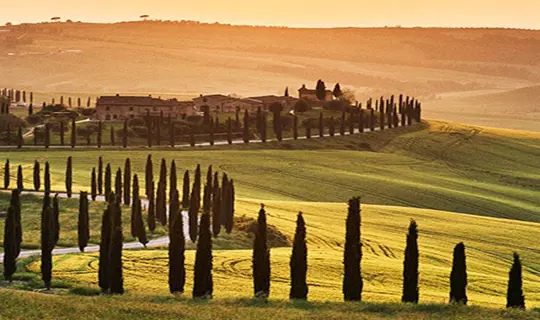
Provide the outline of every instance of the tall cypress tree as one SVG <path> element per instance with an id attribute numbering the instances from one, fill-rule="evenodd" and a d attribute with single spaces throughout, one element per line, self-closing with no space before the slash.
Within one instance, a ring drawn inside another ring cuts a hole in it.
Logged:
<path id="1" fill-rule="evenodd" d="M 16 215 L 14 207 L 10 205 L 8 208 L 7 213 L 5 220 L 4 231 L 4 240 L 3 244 L 4 250 L 4 257 L 3 264 L 4 268 L 3 273 L 5 279 L 11 283 L 13 274 L 16 272 L 16 261 L 18 254 L 17 255 L 16 234 L 16 228 L 17 224 L 15 215 Z"/>
<path id="2" fill-rule="evenodd" d="M 361 222 L 360 198 L 351 198 L 349 202 L 348 214 L 346 224 L 346 234 L 344 256 L 344 268 L 343 289 L 344 301 L 360 301 L 362 296 L 363 284 L 361 273 L 361 261 L 362 257 L 360 228 Z"/>
<path id="3" fill-rule="evenodd" d="M 44 176 L 44 188 L 45 196 L 47 196 L 50 194 L 51 190 L 50 168 L 50 166 L 48 162 L 45 163 Z"/>
<path id="4" fill-rule="evenodd" d="M 54 245 L 55 247 L 59 240 L 60 236 L 60 212 L 58 194 L 55 194 L 54 198 L 53 199 L 53 218 L 52 216 L 53 222 L 53 247 Z"/>
<path id="5" fill-rule="evenodd" d="M 324 137 L 324 123 L 323 112 L 320 112 L 319 121 L 319 137 Z"/>
<path id="6" fill-rule="evenodd" d="M 244 114 L 244 118 L 243 123 L 244 123 L 243 128 L 243 140 L 245 144 L 249 143 L 249 113 L 247 109 L 246 109 Z"/>
<path id="7" fill-rule="evenodd" d="M 415 221 L 411 220 L 407 236 L 407 243 L 405 253 L 403 276 L 403 287 L 402 302 L 418 303 L 419 297 L 418 276 L 419 254 L 417 240 L 418 236 L 417 225 Z"/>
<path id="8" fill-rule="evenodd" d="M 103 160 L 101 156 L 100 156 L 98 160 L 98 164 L 97 181 L 97 190 L 99 195 L 103 195 Z"/>
<path id="9" fill-rule="evenodd" d="M 78 227 L 78 243 L 80 251 L 84 253 L 84 250 L 88 244 L 90 237 L 89 223 L 88 204 L 88 196 L 87 192 L 80 192 L 79 206 Z"/>
<path id="10" fill-rule="evenodd" d="M 105 170 L 105 174 L 104 187 L 105 197 L 107 201 L 110 201 L 110 196 L 112 192 L 112 172 L 111 165 L 108 163 Z"/>
<path id="11" fill-rule="evenodd" d="M 210 118 L 209 121 L 209 142 L 210 146 L 213 146 L 214 144 L 214 130 L 215 130 L 214 126 L 214 122 L 213 118 Z"/>
<path id="12" fill-rule="evenodd" d="M 212 208 L 212 229 L 214 237 L 217 237 L 220 233 L 222 221 L 221 212 L 221 191 L 219 185 L 219 180 L 217 176 L 217 171 L 215 176 L 213 189 Z"/>
<path id="13" fill-rule="evenodd" d="M 293 243 L 292 254 L 290 260 L 290 268 L 291 286 L 289 295 L 290 299 L 298 299 L 307 300 L 308 288 L 306 279 L 307 275 L 307 255 L 306 232 L 305 222 L 302 213 L 300 212 L 297 218 L 296 230 Z"/>
<path id="14" fill-rule="evenodd" d="M 18 131 L 17 148 L 20 149 L 21 149 L 24 142 L 24 139 L 22 131 L 22 126 L 19 126 Z"/>
<path id="15" fill-rule="evenodd" d="M 176 164 L 174 160 L 172 160 L 170 169 L 169 182 L 169 199 L 171 199 L 175 190 L 178 191 L 177 184 L 177 175 Z"/>
<path id="16" fill-rule="evenodd" d="M 147 216 L 148 221 L 148 225 L 150 232 L 154 232 L 156 225 L 155 203 L 155 194 L 154 185 L 155 185 L 154 181 L 152 181 L 149 186 L 148 201 L 149 205 L 148 206 L 148 218 Z"/>
<path id="17" fill-rule="evenodd" d="M 190 179 L 189 170 L 186 170 L 184 174 L 183 183 L 182 203 L 182 208 L 184 208 L 184 209 L 189 207 L 190 197 Z"/>
<path id="18" fill-rule="evenodd" d="M 455 246 L 453 256 L 453 263 L 452 270 L 450 276 L 450 303 L 460 303 L 466 305 L 468 300 L 466 295 L 467 279 L 465 247 L 463 243 L 460 243 Z"/>
<path id="19" fill-rule="evenodd" d="M 102 218 L 101 235 L 99 255 L 99 263 L 98 274 L 99 286 L 104 294 L 105 293 L 109 292 L 110 287 L 109 266 L 109 254 L 111 238 L 111 212 L 113 209 L 113 203 L 109 202 L 106 209 L 104 211 Z M 113 196 L 108 198 L 114 198 L 114 193 Z"/>
<path id="20" fill-rule="evenodd" d="M 231 178 L 228 183 L 227 200 L 226 199 L 227 207 L 225 215 L 225 228 L 227 233 L 229 234 L 232 232 L 234 224 L 234 216 L 235 210 L 234 206 L 235 202 L 235 193 L 234 182 Z"/>
<path id="21" fill-rule="evenodd" d="M 115 191 L 116 197 L 120 198 L 121 199 L 123 193 L 122 188 L 122 172 L 121 168 L 118 168 L 116 173 L 115 180 Z"/>
<path id="22" fill-rule="evenodd" d="M 516 308 L 525 309 L 525 299 L 523 294 L 522 285 L 522 268 L 520 258 L 518 253 L 514 253 L 513 260 L 513 264 L 509 273 L 509 277 L 507 293 L 507 308 Z"/>
<path id="23" fill-rule="evenodd" d="M 145 193 L 148 197 L 150 193 L 150 188 L 154 181 L 153 176 L 153 164 L 151 155 L 149 154 L 147 158 L 145 170 Z"/>
<path id="24" fill-rule="evenodd" d="M 193 187 L 190 199 L 190 204 L 188 212 L 189 224 L 189 235 L 192 242 L 196 242 L 197 238 L 198 215 L 198 214 L 200 203 L 195 191 Z"/>
<path id="25" fill-rule="evenodd" d="M 266 113 L 263 113 L 262 116 L 262 124 L 263 124 L 261 128 L 262 129 L 261 134 L 261 139 L 263 143 L 266 143 L 267 141 L 267 117 Z"/>
<path id="26" fill-rule="evenodd" d="M 98 148 L 101 148 L 102 146 L 102 121 L 98 121 L 98 129 L 96 143 Z"/>
<path id="27" fill-rule="evenodd" d="M 40 189 L 41 184 L 40 169 L 40 165 L 39 161 L 35 160 L 34 165 L 33 172 L 33 176 L 34 190 L 37 191 Z"/>
<path id="28" fill-rule="evenodd" d="M 156 214 L 157 218 L 163 226 L 167 225 L 166 203 L 167 173 L 166 160 L 162 159 L 161 163 L 160 172 L 160 178 L 158 184 L 156 207 Z"/>
<path id="29" fill-rule="evenodd" d="M 54 248 L 54 232 L 53 211 L 49 204 L 43 210 L 41 222 L 41 268 L 42 279 L 47 290 L 50 290 L 51 286 L 52 272 L 52 251 Z"/>
<path id="30" fill-rule="evenodd" d="M 76 123 L 75 118 L 72 119 L 71 130 L 71 148 L 75 148 L 76 144 L 77 131 L 76 127 Z"/>
<path id="31" fill-rule="evenodd" d="M 66 191 L 68 198 L 71 198 L 72 194 L 72 158 L 70 155 L 67 159 L 66 169 L 65 178 L 65 183 Z"/>
<path id="32" fill-rule="evenodd" d="M 120 195 L 114 200 L 113 209 L 111 213 L 111 235 L 109 251 L 109 274 L 110 292 L 113 294 L 124 294 L 123 279 L 122 252 L 123 246 L 122 221 L 122 217 Z"/>
<path id="33" fill-rule="evenodd" d="M 212 247 L 212 238 L 210 228 L 210 217 L 209 213 L 205 213 L 201 216 L 201 220 L 199 230 L 199 240 L 197 244 L 197 248 L 195 260 L 194 273 L 193 296 L 194 298 L 211 299 L 213 292 L 213 285 L 212 270 L 213 266 Z"/>
<path id="34" fill-rule="evenodd" d="M 126 158 L 124 166 L 124 191 L 123 196 L 124 204 L 126 205 L 130 205 L 131 181 L 131 163 L 129 158 Z"/>
<path id="35" fill-rule="evenodd" d="M 127 148 L 128 144 L 128 123 L 127 119 L 125 120 L 124 121 L 123 133 L 122 136 L 123 148 Z"/>
<path id="36" fill-rule="evenodd" d="M 60 123 L 60 145 L 63 146 L 65 145 L 65 128 L 64 123 L 62 120 Z"/>
<path id="37" fill-rule="evenodd" d="M 132 202 L 133 204 L 131 208 L 131 236 L 136 238 L 137 234 L 137 217 L 136 217 L 138 213 L 137 203 L 140 198 L 139 195 L 139 186 L 138 177 L 136 173 L 133 178 L 133 187 Z"/>
<path id="38" fill-rule="evenodd" d="M 262 205 L 258 216 L 257 227 L 254 240 L 252 262 L 254 289 L 254 297 L 267 299 L 270 293 L 270 253 L 267 242 L 267 230 L 266 213 L 263 205 Z"/>
<path id="39" fill-rule="evenodd" d="M 91 180 L 91 197 L 92 201 L 95 201 L 97 197 L 97 188 L 96 175 L 96 171 L 95 166 L 93 169 L 92 167 Z"/>
<path id="40" fill-rule="evenodd" d="M 22 166 L 20 165 L 18 166 L 17 177 L 17 188 L 21 193 L 24 189 L 23 176 Z"/>
<path id="41" fill-rule="evenodd" d="M 10 202 L 9 206 L 13 208 L 14 212 L 15 232 L 15 256 L 18 257 L 21 251 L 22 240 L 22 231 L 21 214 L 21 210 L 20 191 L 16 190 L 12 190 Z"/>
<path id="42" fill-rule="evenodd" d="M 142 215 L 142 205 L 141 200 L 139 197 L 133 204 L 137 209 L 136 211 L 135 218 L 136 236 L 140 243 L 145 247 L 148 242 L 146 231 Z"/>
<path id="43" fill-rule="evenodd" d="M 10 183 L 10 164 L 9 159 L 6 159 L 6 161 L 4 167 L 4 189 L 8 190 Z"/>

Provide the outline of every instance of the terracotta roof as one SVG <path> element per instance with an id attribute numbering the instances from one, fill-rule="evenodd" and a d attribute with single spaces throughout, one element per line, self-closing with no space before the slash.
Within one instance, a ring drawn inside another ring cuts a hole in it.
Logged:
<path id="1" fill-rule="evenodd" d="M 136 106 L 177 106 L 179 102 L 175 99 L 167 100 L 156 98 L 144 96 L 102 96 L 97 100 L 97 105 L 101 105 Z"/>

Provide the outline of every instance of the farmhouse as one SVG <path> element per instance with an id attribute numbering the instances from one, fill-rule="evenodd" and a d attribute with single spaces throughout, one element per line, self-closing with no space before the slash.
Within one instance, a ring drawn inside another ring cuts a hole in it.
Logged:
<path id="1" fill-rule="evenodd" d="M 316 90 L 308 89 L 306 88 L 305 84 L 298 90 L 299 92 L 299 99 L 302 99 L 308 101 L 319 101 L 318 96 L 317 98 Z M 332 101 L 333 99 L 333 92 L 330 90 L 326 90 L 325 95 L 324 101 Z"/>
<path id="2" fill-rule="evenodd" d="M 285 109 L 289 109 L 293 107 L 294 105 L 299 99 L 292 97 L 284 96 L 266 95 L 268 96 L 264 96 L 252 97 L 250 99 L 261 101 L 263 110 L 268 110 L 269 106 L 273 104 L 273 103 L 277 103 L 281 104 L 284 108 Z"/>
<path id="3" fill-rule="evenodd" d="M 95 117 L 99 120 L 105 121 L 108 120 L 121 120 L 139 118 L 147 115 L 148 112 L 151 116 L 159 116 L 162 112 L 165 117 L 170 116 L 175 119 L 184 118 L 189 115 L 193 114 L 193 102 L 189 101 L 179 101 L 176 99 L 165 100 L 158 98 L 138 96 L 123 96 L 118 95 L 114 96 L 103 96 L 98 99 L 96 105 L 96 112 Z"/>

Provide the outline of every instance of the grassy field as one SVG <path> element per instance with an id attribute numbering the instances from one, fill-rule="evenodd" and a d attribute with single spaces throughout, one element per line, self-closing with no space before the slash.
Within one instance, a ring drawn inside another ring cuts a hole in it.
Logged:
<path id="1" fill-rule="evenodd" d="M 254 218 L 262 201 L 266 204 L 269 223 L 291 238 L 294 231 L 296 212 L 304 212 L 308 230 L 310 303 L 288 303 L 290 247 L 280 247 L 271 249 L 272 269 L 271 301 L 265 304 L 252 301 L 251 251 L 247 240 L 240 245 L 217 245 L 214 255 L 214 302 L 191 302 L 194 250 L 186 251 L 187 283 L 185 297 L 175 304 L 167 289 L 167 251 L 161 249 L 124 252 L 124 273 L 127 295 L 123 297 L 71 297 L 76 292 L 90 294 L 97 291 L 97 253 L 55 256 L 53 277 L 59 282 L 55 291 L 62 299 L 39 294 L 19 292 L 5 299 L 15 306 L 27 299 L 37 306 L 42 304 L 53 305 L 67 315 L 91 304 L 89 316 L 123 318 L 127 309 L 143 318 L 183 316 L 191 319 L 229 318 L 255 319 L 267 317 L 329 319 L 360 317 L 371 319 L 387 317 L 406 318 L 533 319 L 538 317 L 538 311 L 512 312 L 493 310 L 504 308 L 508 273 L 513 251 L 519 252 L 522 258 L 526 304 L 529 309 L 540 308 L 540 249 L 534 235 L 540 232 L 540 213 L 538 208 L 540 172 L 540 135 L 532 133 L 491 129 L 436 122 L 430 122 L 425 125 L 351 137 L 340 137 L 263 145 L 257 144 L 181 150 L 151 150 L 156 173 L 160 158 L 176 161 L 179 171 L 212 164 L 215 170 L 226 172 L 236 181 L 237 199 L 236 215 Z M 132 171 L 142 174 L 148 150 L 140 149 L 114 151 L 87 149 L 77 150 L 21 151 L 4 152 L 0 157 L 0 162 L 9 158 L 13 166 L 23 164 L 29 177 L 34 159 L 51 162 L 53 188 L 62 190 L 66 156 L 74 157 L 74 190 L 88 188 L 91 169 L 100 154 L 115 167 L 122 166 L 125 156 L 131 157 Z M 362 195 L 362 219 L 364 299 L 370 303 L 341 304 L 342 259 L 347 198 Z M 410 219 L 416 219 L 420 232 L 420 307 L 399 306 L 405 233 Z M 466 244 L 469 279 L 469 301 L 473 308 L 459 308 L 443 306 L 447 301 L 453 246 L 462 241 Z M 16 308 L 6 311 L 18 316 L 51 318 L 56 316 L 50 308 Z M 37 259 L 25 267 L 30 274 L 40 272 Z M 0 296 L 9 295 L 9 291 L 0 288 Z"/>

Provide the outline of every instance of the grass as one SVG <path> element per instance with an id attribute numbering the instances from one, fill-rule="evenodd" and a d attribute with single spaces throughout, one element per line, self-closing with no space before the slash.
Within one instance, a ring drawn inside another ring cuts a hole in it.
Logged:
<path id="1" fill-rule="evenodd" d="M 445 319 L 450 318 L 481 319 L 536 319 L 540 305 L 540 253 L 536 239 L 531 236 L 540 232 L 539 197 L 540 165 L 537 160 L 540 155 L 540 134 L 489 129 L 430 121 L 425 125 L 357 136 L 279 143 L 240 145 L 182 150 L 152 149 L 155 173 L 161 157 L 176 161 L 179 172 L 186 169 L 193 170 L 199 162 L 203 168 L 211 164 L 234 179 L 237 192 L 236 215 L 254 218 L 262 201 L 268 210 L 268 222 L 287 237 L 292 239 L 297 211 L 303 211 L 308 231 L 310 303 L 288 303 L 290 247 L 276 247 L 271 250 L 272 268 L 271 300 L 266 304 L 249 299 L 252 294 L 250 238 L 246 235 L 217 238 L 214 254 L 214 300 L 208 303 L 190 300 L 194 254 L 192 245 L 186 253 L 187 283 L 185 296 L 178 301 L 167 292 L 167 250 L 124 251 L 124 274 L 127 293 L 124 297 L 87 297 L 95 294 L 97 289 L 97 253 L 54 256 L 53 278 L 58 281 L 57 297 L 41 294 L 0 290 L 0 298 L 13 307 L 2 311 L 6 317 L 55 318 L 77 313 L 81 316 L 123 318 L 135 315 L 139 318 L 162 318 L 181 317 L 191 319 L 229 318 L 233 319 L 280 318 L 288 319 L 397 318 Z M 72 155 L 74 160 L 74 190 L 88 188 L 91 168 L 96 165 L 99 154 L 114 167 L 122 166 L 125 156 L 131 157 L 132 171 L 142 175 L 148 150 L 77 150 L 15 151 L 2 153 L 0 162 L 9 157 L 13 167 L 23 163 L 26 176 L 31 176 L 31 166 L 35 158 L 51 163 L 53 188 L 62 190 L 66 155 Z M 362 219 L 364 298 L 368 303 L 354 304 L 342 303 L 341 289 L 344 230 L 347 198 L 361 194 L 363 204 Z M 420 306 L 400 305 L 402 264 L 406 229 L 411 217 L 418 222 L 420 233 Z M 468 296 L 472 307 L 462 308 L 447 305 L 452 248 L 461 240 L 466 244 L 469 281 Z M 522 256 L 525 297 L 529 312 L 504 311 L 507 280 L 513 250 Z M 27 262 L 23 273 L 39 274 L 39 260 Z M 22 301 L 30 301 L 35 307 L 21 308 Z"/>

